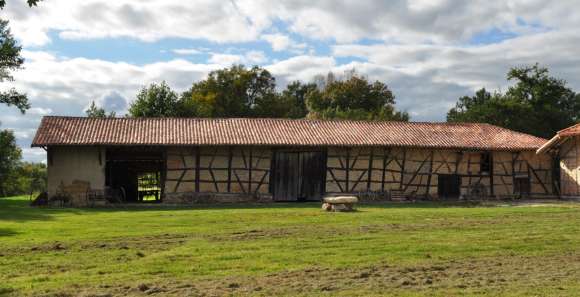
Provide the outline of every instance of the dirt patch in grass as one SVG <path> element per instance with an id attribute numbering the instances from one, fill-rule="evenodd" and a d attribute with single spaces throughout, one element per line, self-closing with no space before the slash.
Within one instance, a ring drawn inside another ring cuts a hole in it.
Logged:
<path id="1" fill-rule="evenodd" d="M 463 292 L 469 295 L 495 295 L 508 292 L 517 293 L 533 292 L 534 288 L 552 291 L 554 296 L 573 295 L 572 291 L 566 291 L 565 283 L 578 280 L 580 276 L 580 252 L 559 255 L 536 257 L 523 257 L 515 255 L 459 261 L 441 261 L 409 266 L 389 265 L 387 262 L 372 266 L 352 268 L 335 268 L 313 267 L 301 270 L 287 271 L 252 277 L 235 277 L 187 282 L 178 282 L 150 283 L 112 288 L 103 291 L 99 294 L 126 295 L 202 296 L 267 296 L 290 295 L 294 296 L 309 295 L 336 295 L 346 290 L 362 294 L 366 293 L 389 292 L 395 295 L 399 292 L 414 292 L 419 294 Z"/>

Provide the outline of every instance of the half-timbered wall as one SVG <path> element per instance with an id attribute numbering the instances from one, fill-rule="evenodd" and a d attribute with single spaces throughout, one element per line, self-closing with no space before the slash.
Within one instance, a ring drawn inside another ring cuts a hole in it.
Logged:
<path id="1" fill-rule="evenodd" d="M 445 174 L 454 174 L 460 177 L 460 187 L 461 195 L 496 196 L 505 196 L 518 195 L 514 182 L 516 178 L 529 180 L 530 189 L 529 194 L 533 196 L 546 195 L 552 195 L 551 158 L 547 156 L 537 156 L 534 151 L 516 153 L 508 152 L 490 152 L 489 171 L 482 171 L 481 164 L 483 151 L 465 151 L 389 148 L 328 148 L 327 181 L 326 188 L 328 193 L 359 193 L 396 192 L 411 196 L 438 198 L 438 175 Z"/>
<path id="2" fill-rule="evenodd" d="M 580 141 L 579 137 L 571 137 L 561 146 L 559 151 L 560 159 L 560 176 L 561 196 L 580 196 Z"/>
<path id="3" fill-rule="evenodd" d="M 271 152 L 269 148 L 251 147 L 186 147 L 182 148 L 170 148 L 167 152 L 167 172 L 165 194 L 184 193 L 236 193 L 252 195 L 259 194 L 267 194 L 269 190 L 269 179 Z"/>
<path id="4" fill-rule="evenodd" d="M 438 199 L 438 175 L 459 175 L 460 193 L 464 196 L 493 196 L 498 197 L 519 195 L 515 180 L 528 180 L 530 196 L 553 195 L 551 161 L 551 157 L 544 155 L 536 155 L 534 151 L 524 152 L 496 152 L 439 150 L 379 147 L 371 148 L 341 148 L 331 147 L 327 149 L 326 194 L 350 193 L 363 194 L 387 194 L 398 193 L 403 195 Z M 269 194 L 271 189 L 269 185 L 272 154 L 272 149 L 267 147 L 187 147 L 167 149 L 167 174 L 164 194 L 193 193 L 232 193 L 248 195 Z M 489 153 L 488 171 L 482 171 L 482 157 L 483 153 Z"/>

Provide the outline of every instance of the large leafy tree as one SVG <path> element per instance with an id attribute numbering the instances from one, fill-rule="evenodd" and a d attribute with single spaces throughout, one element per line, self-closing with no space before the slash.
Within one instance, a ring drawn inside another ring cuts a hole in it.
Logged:
<path id="1" fill-rule="evenodd" d="M 475 96 L 465 96 L 460 98 L 455 107 L 448 112 L 447 117 L 448 122 L 483 122 L 501 126 L 518 131 L 527 133 L 542 137 L 549 138 L 556 132 L 580 121 L 580 97 L 567 87 L 565 81 L 550 76 L 548 69 L 535 65 L 512 68 L 508 73 L 507 78 L 516 82 L 504 93 L 497 92 L 492 94 L 483 89 L 476 92 Z"/>
<path id="2" fill-rule="evenodd" d="M 131 103 L 129 109 L 129 115 L 133 117 L 171 117 L 177 115 L 178 108 L 177 106 L 179 97 L 167 84 L 164 80 L 161 84 L 152 83 L 147 87 L 143 87 L 136 96 L 136 100 Z"/>
<path id="3" fill-rule="evenodd" d="M 15 138 L 13 132 L 9 130 L 2 130 L 0 133 L 0 197 L 6 196 L 12 180 L 19 164 L 21 157 L 21 150 L 16 144 Z"/>
<path id="4" fill-rule="evenodd" d="M 387 85 L 379 81 L 371 82 L 365 77 L 352 72 L 347 79 L 342 80 L 336 79 L 334 75 L 330 76 L 333 79 L 328 79 L 323 83 L 318 83 L 319 88 L 308 92 L 306 96 L 306 100 L 310 118 L 329 119 L 337 118 L 342 119 L 369 120 L 386 120 L 409 121 L 409 115 L 405 112 L 396 111 L 394 106 L 395 104 L 395 97 Z"/>
<path id="5" fill-rule="evenodd" d="M 266 70 L 258 66 L 248 69 L 241 65 L 235 65 L 231 67 L 210 72 L 207 78 L 201 81 L 194 83 L 190 89 L 182 94 L 180 102 L 180 116 L 187 116 L 210 117 L 241 117 L 264 116 L 275 116 L 279 111 L 273 112 L 280 106 L 280 100 L 276 94 L 275 85 L 275 78 Z M 266 111 L 271 107 L 272 113 Z"/>

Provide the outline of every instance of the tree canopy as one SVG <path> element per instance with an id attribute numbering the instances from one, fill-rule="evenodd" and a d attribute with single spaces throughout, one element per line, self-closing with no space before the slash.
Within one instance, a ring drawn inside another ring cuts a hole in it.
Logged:
<path id="1" fill-rule="evenodd" d="M 104 108 L 100 107 L 97 106 L 93 100 L 90 106 L 85 112 L 88 118 L 106 118 L 108 117 L 113 118 L 117 115 L 114 111 L 111 111 L 108 115 L 106 112 Z"/>
<path id="2" fill-rule="evenodd" d="M 172 117 L 177 115 L 178 110 L 177 106 L 178 102 L 178 95 L 169 87 L 164 80 L 162 83 L 158 84 L 153 83 L 147 87 L 143 87 L 136 96 L 136 100 L 131 103 L 129 109 L 129 115 L 133 117 Z"/>
<path id="3" fill-rule="evenodd" d="M 507 79 L 516 82 L 504 93 L 499 92 L 491 93 L 484 89 L 478 90 L 474 96 L 465 96 L 458 99 L 457 105 L 448 112 L 447 117 L 448 122 L 481 122 L 488 123 L 546 138 L 550 138 L 558 131 L 577 123 L 580 119 L 580 97 L 567 87 L 565 81 L 550 76 L 548 69 L 535 65 L 512 68 L 507 75 Z"/>
<path id="4" fill-rule="evenodd" d="M 370 120 L 408 120 L 408 114 L 394 110 L 394 96 L 385 84 L 378 81 L 372 83 L 366 78 L 358 75 L 353 71 L 347 73 L 348 78 L 344 80 L 336 79 L 332 73 L 321 79 L 320 76 L 310 83 L 295 81 L 289 83 L 284 90 L 278 91 L 276 87 L 276 81 L 269 71 L 257 66 L 248 69 L 242 65 L 234 65 L 230 67 L 210 72 L 206 79 L 193 83 L 191 88 L 184 92 L 178 97 L 161 95 L 175 93 L 163 82 L 163 92 L 155 92 L 155 96 L 147 95 L 160 87 L 154 84 L 148 88 L 141 90 L 136 101 L 131 104 L 130 117 L 157 116 L 200 117 L 258 117 L 281 118 L 302 118 L 306 117 L 326 119 L 334 118 Z M 159 105 L 164 107 L 165 112 L 159 112 Z"/>
<path id="5" fill-rule="evenodd" d="M 276 110 L 279 106 L 279 99 L 277 96 L 275 88 L 276 87 L 275 78 L 266 70 L 257 66 L 247 70 L 243 65 L 235 65 L 231 67 L 210 72 L 207 78 L 201 81 L 193 83 L 192 87 L 181 96 L 180 104 L 181 116 L 216 117 L 248 117 L 275 116 L 271 111 Z"/>
<path id="6" fill-rule="evenodd" d="M 16 40 L 11 33 L 8 25 L 8 21 L 0 19 L 0 82 L 10 81 L 14 80 L 10 72 L 21 69 L 25 59 L 21 56 L 21 46 L 18 45 Z M 0 102 L 10 106 L 13 105 L 19 109 L 23 113 L 30 107 L 26 95 L 19 93 L 16 89 L 12 88 L 5 91 L 0 91 Z"/>
<path id="7" fill-rule="evenodd" d="M 379 81 L 371 82 L 365 77 L 352 72 L 347 79 L 339 80 L 332 74 L 322 83 L 317 84 L 323 88 L 317 88 L 309 92 L 306 96 L 309 118 L 330 119 L 336 118 L 343 119 L 368 120 L 385 120 L 408 121 L 410 116 L 405 112 L 396 111 L 394 106 L 395 104 L 395 98 L 392 92 L 387 85 Z"/>

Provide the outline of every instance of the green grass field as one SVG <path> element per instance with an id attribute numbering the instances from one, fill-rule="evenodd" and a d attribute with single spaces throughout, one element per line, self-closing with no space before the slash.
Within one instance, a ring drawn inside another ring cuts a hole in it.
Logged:
<path id="1" fill-rule="evenodd" d="M 391 295 L 414 296 L 528 296 L 580 296 L 580 204 L 567 203 L 520 206 L 493 206 L 426 204 L 394 204 L 362 205 L 355 213 L 326 213 L 319 210 L 319 204 L 229 205 L 172 209 L 155 207 L 132 209 L 76 209 L 30 208 L 26 197 L 0 198 L 0 295 L 97 296 L 224 296 L 376 296 Z"/>

